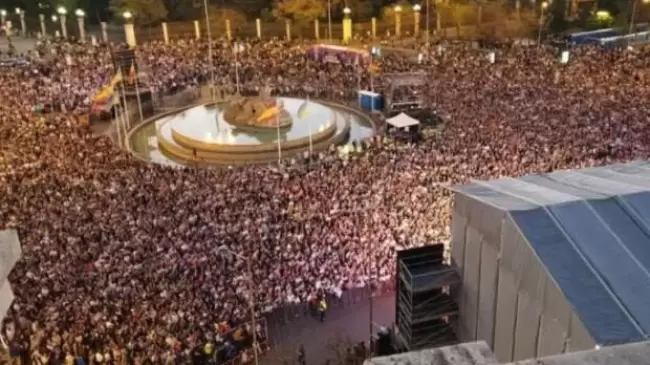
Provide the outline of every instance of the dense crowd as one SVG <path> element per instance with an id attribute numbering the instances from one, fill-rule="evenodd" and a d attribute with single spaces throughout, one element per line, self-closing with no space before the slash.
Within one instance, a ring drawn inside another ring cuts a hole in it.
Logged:
<path id="1" fill-rule="evenodd" d="M 466 181 L 604 164 L 649 156 L 650 60 L 643 50 L 572 49 L 569 64 L 559 64 L 557 49 L 503 45 L 496 50 L 496 63 L 491 64 L 484 51 L 466 43 L 426 47 L 421 63 L 398 53 L 381 58 L 381 72 L 371 77 L 378 91 L 384 86 L 382 72 L 425 71 L 427 86 L 419 91 L 430 107 L 438 112 L 446 125 L 441 134 L 412 145 L 378 137 L 367 142 L 363 152 L 349 159 L 327 158 L 315 169 L 279 170 L 252 166 L 213 170 L 169 167 L 144 163 L 119 150 L 107 137 L 98 137 L 78 127 L 71 116 L 88 112 L 92 95 L 114 75 L 108 45 L 46 44 L 30 54 L 31 65 L 0 70 L 0 226 L 18 230 L 24 254 L 10 277 L 16 296 L 3 329 L 14 354 L 30 347 L 34 364 L 57 364 L 90 357 L 96 363 L 152 364 L 197 361 L 193 349 L 207 342 L 222 349 L 233 344 L 232 335 L 218 327 L 226 321 L 231 327 L 247 322 L 250 294 L 259 314 L 290 302 L 305 302 L 319 290 L 339 294 L 347 288 L 366 285 L 371 277 L 391 278 L 395 249 L 449 240 L 451 197 L 445 186 Z M 205 43 L 180 41 L 169 44 L 148 43 L 136 50 L 150 86 L 158 93 L 203 84 L 213 74 L 219 84 L 235 88 L 234 62 L 238 62 L 240 84 L 253 91 L 269 85 L 280 94 L 310 95 L 344 101 L 354 98 L 359 85 L 367 89 L 371 76 L 367 67 L 312 61 L 301 44 L 276 41 L 251 41 L 235 56 L 231 45 L 216 43 L 211 71 Z M 244 257 L 252 261 L 253 278 L 249 278 Z M 221 245 L 240 255 L 221 255 Z M 245 339 L 254 329 L 241 326 Z M 38 112 L 45 106 L 51 113 Z"/>

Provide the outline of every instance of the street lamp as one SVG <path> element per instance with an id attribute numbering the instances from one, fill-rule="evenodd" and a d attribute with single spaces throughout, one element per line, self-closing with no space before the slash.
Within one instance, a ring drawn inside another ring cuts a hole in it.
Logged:
<path id="1" fill-rule="evenodd" d="M 352 21 L 350 17 L 351 12 L 352 12 L 350 8 L 346 5 L 343 10 L 344 17 L 343 18 L 342 22 L 343 40 L 344 44 L 347 44 L 351 41 L 352 37 Z"/>
<path id="2" fill-rule="evenodd" d="M 5 9 L 1 9 L 0 12 L 0 20 L 1 24 L 0 25 L 4 26 L 4 25 L 6 21 L 7 11 Z"/>
<path id="3" fill-rule="evenodd" d="M 86 14 L 85 14 L 84 10 L 80 9 L 75 10 L 75 14 L 77 18 L 78 28 L 81 42 L 85 42 L 86 37 L 85 30 L 85 24 L 84 19 Z"/>
<path id="4" fill-rule="evenodd" d="M 134 16 L 132 12 L 126 9 L 122 14 L 124 21 L 124 27 L 126 43 L 131 47 L 135 47 L 136 45 L 135 33 L 134 29 L 133 18 Z"/>
<path id="5" fill-rule="evenodd" d="M 549 5 L 550 4 L 546 1 L 542 2 L 541 4 L 538 34 L 538 40 L 537 38 L 538 47 L 541 47 L 542 29 L 543 29 L 545 13 Z"/>
<path id="6" fill-rule="evenodd" d="M 328 0 L 327 5 L 328 26 L 328 34 L 329 42 L 332 43 L 332 26 L 331 7 L 331 0 Z"/>
<path id="7" fill-rule="evenodd" d="M 420 19 L 421 5 L 417 4 L 416 3 L 413 7 L 414 15 L 414 34 L 417 38 L 419 36 L 420 28 Z"/>
<path id="8" fill-rule="evenodd" d="M 15 10 L 16 14 L 19 16 L 21 27 L 21 32 L 24 38 L 25 35 L 26 37 L 26 29 L 25 16 L 25 12 L 20 8 L 19 7 L 15 8 Z"/>
<path id="9" fill-rule="evenodd" d="M 639 1 L 640 1 L 644 4 L 649 4 L 650 0 L 632 0 L 632 9 L 629 27 L 628 31 L 628 35 L 634 31 L 636 21 L 636 17 L 637 9 Z"/>
<path id="10" fill-rule="evenodd" d="M 67 29 L 66 20 L 67 10 L 65 7 L 61 6 L 57 8 L 57 13 L 59 14 L 61 26 L 62 36 L 65 39 L 67 39 Z"/>
<path id="11" fill-rule="evenodd" d="M 401 34 L 401 13 L 403 9 L 400 5 L 396 5 L 394 8 L 395 18 L 395 36 L 399 37 Z"/>
<path id="12" fill-rule="evenodd" d="M 250 313 L 253 339 L 253 345 L 252 343 L 254 358 L 254 365 L 259 365 L 258 353 L 257 349 L 258 345 L 257 336 L 257 329 L 255 307 L 254 302 L 255 298 L 254 281 L 252 265 L 252 261 L 251 258 L 237 253 L 233 251 L 225 245 L 220 245 L 216 251 L 217 255 L 224 257 L 233 256 L 247 263 L 247 272 L 249 284 L 249 296 L 248 301 Z"/>

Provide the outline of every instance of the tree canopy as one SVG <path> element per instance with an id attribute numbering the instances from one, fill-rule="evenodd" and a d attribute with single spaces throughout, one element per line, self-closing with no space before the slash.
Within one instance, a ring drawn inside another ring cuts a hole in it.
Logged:
<path id="1" fill-rule="evenodd" d="M 302 21 L 314 20 L 324 15 L 327 9 L 327 6 L 324 1 L 302 0 L 276 0 L 274 6 L 273 12 L 276 17 L 281 18 Z"/>
<path id="2" fill-rule="evenodd" d="M 116 19 L 121 19 L 123 12 L 128 10 L 133 14 L 135 22 L 146 25 L 156 23 L 165 20 L 168 14 L 167 8 L 162 0 L 110 0 L 110 8 Z"/>

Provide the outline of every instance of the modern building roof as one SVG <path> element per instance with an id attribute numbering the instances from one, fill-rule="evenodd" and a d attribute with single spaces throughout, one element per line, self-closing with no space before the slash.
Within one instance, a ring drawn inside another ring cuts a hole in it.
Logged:
<path id="1" fill-rule="evenodd" d="M 375 357 L 365 361 L 363 365 L 496 365 L 499 363 L 485 342 L 481 341 L 479 342 L 464 343 L 458 345 L 415 351 L 388 356 L 380 357 Z"/>
<path id="2" fill-rule="evenodd" d="M 647 339 L 650 331 L 650 164 L 646 160 L 630 163 L 528 176 L 520 178 L 506 178 L 490 181 L 475 181 L 468 185 L 456 187 L 455 191 L 507 212 L 560 288 L 596 342 L 605 345 L 625 343 Z"/>
<path id="3" fill-rule="evenodd" d="M 536 359 L 531 359 L 508 364 L 506 365 L 643 365 L 647 364 L 650 357 L 650 341 L 607 347 L 586 351 L 575 352 L 557 355 Z"/>
<path id="4" fill-rule="evenodd" d="M 485 342 L 474 342 L 457 345 L 411 352 L 390 356 L 373 358 L 365 361 L 363 365 L 495 365 L 499 364 L 493 356 Z M 542 358 L 523 360 L 506 365 L 646 365 L 650 356 L 650 341 L 607 347 L 585 351 L 567 353 Z"/>

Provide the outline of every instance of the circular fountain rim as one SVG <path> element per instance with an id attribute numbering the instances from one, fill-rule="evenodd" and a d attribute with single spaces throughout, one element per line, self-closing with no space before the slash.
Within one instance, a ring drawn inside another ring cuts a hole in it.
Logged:
<path id="1" fill-rule="evenodd" d="M 206 106 L 218 104 L 223 102 L 208 101 L 210 102 L 200 102 L 166 111 L 148 118 L 134 127 L 127 131 L 125 138 L 125 145 L 130 155 L 143 162 L 150 163 L 157 163 L 135 151 L 132 139 L 133 135 L 143 128 L 163 118 L 171 116 L 196 107 Z M 362 140 L 366 140 L 373 137 L 377 132 L 377 123 L 364 111 L 341 103 L 320 99 L 309 99 L 325 106 L 339 108 L 356 115 L 371 126 L 373 132 L 368 136 Z M 300 99 L 299 96 L 282 95 L 277 97 L 284 98 L 289 98 Z M 220 165 L 209 165 L 213 168 L 218 168 Z M 182 163 L 181 166 L 186 167 L 192 167 L 188 165 Z"/>

